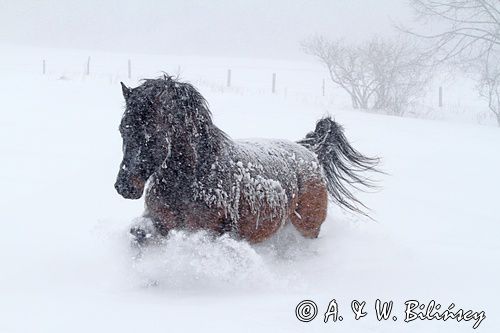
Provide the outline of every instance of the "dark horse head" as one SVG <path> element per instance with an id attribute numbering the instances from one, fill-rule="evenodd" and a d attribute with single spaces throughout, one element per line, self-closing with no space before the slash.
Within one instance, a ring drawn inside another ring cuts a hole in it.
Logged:
<path id="1" fill-rule="evenodd" d="M 167 167 L 167 162 L 172 155 L 177 158 L 176 165 L 185 169 L 193 168 L 200 159 L 202 152 L 213 153 L 219 148 L 225 136 L 213 125 L 207 103 L 201 95 L 191 84 L 175 80 L 171 77 L 166 75 L 161 78 L 145 80 L 140 86 L 133 89 L 127 87 L 121 82 L 122 89 L 126 104 L 126 109 L 122 118 L 119 129 L 123 139 L 123 157 L 115 185 L 116 191 L 126 199 L 139 199 L 143 194 L 145 185 L 150 176 L 161 167 Z"/>

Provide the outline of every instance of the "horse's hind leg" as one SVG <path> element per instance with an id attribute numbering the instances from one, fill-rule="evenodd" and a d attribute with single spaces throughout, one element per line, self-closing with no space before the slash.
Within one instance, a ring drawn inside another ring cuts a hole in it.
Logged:
<path id="1" fill-rule="evenodd" d="M 300 187 L 295 209 L 290 212 L 290 220 L 297 230 L 306 238 L 317 238 L 319 234 L 321 225 L 324 221 L 326 217 L 327 211 L 328 197 L 326 185 L 321 179 L 312 179 L 307 181 Z"/>

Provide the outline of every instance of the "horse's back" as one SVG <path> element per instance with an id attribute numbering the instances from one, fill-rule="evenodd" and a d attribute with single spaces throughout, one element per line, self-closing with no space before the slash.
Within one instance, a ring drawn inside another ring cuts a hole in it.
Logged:
<path id="1" fill-rule="evenodd" d="M 300 189 L 302 185 L 312 179 L 320 182 L 324 181 L 322 171 L 316 155 L 306 148 L 296 143 L 286 140 L 264 139 L 247 139 L 236 141 L 230 154 L 230 163 L 233 174 L 237 174 L 236 182 L 243 182 L 247 188 L 254 188 L 265 193 L 262 195 L 270 195 L 274 192 L 278 192 L 283 190 L 288 202 L 299 194 Z"/>
<path id="2" fill-rule="evenodd" d="M 297 163 L 318 163 L 316 155 L 311 151 L 299 144 L 288 140 L 268 139 L 242 139 L 240 140 L 235 140 L 236 154 L 244 158 L 246 156 L 253 158 L 259 159 L 263 162 L 267 162 L 274 163 L 278 162 L 294 164 Z"/>
<path id="3" fill-rule="evenodd" d="M 299 178 L 314 176 L 321 176 L 321 169 L 317 157 L 314 153 L 303 146 L 294 142 L 288 140 L 266 139 L 243 139 L 241 140 L 236 140 L 234 153 L 235 157 L 244 164 L 253 163 L 253 165 L 261 165 L 263 170 L 267 171 L 270 176 L 275 175 L 279 178 L 288 175 L 294 175 Z"/>

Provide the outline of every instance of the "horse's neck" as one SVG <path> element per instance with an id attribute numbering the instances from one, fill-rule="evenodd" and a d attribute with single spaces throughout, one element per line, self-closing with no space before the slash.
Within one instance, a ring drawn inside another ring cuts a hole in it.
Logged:
<path id="1" fill-rule="evenodd" d="M 171 146 L 170 159 L 179 169 L 187 172 L 191 170 L 196 166 L 196 162 L 198 158 L 198 150 L 195 143 L 191 141 L 187 135 L 177 135 L 173 138 Z"/>
<path id="2" fill-rule="evenodd" d="M 223 152 L 225 146 L 230 145 L 223 135 L 212 136 L 210 132 L 206 131 L 201 131 L 197 137 L 192 137 L 193 133 L 175 135 L 172 141 L 170 155 L 166 165 L 174 170 L 176 175 L 193 176 L 198 176 L 210 169 L 211 166 Z M 214 130 L 217 134 L 221 131 L 214 126 Z"/>

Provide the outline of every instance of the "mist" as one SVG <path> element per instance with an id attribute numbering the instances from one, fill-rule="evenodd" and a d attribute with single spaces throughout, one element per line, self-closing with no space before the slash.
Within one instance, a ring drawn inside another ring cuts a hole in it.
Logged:
<path id="1" fill-rule="evenodd" d="M 300 41 L 312 35 L 320 34 L 332 38 L 344 38 L 350 40 L 361 40 L 375 34 L 384 35 L 394 34 L 393 22 L 407 21 L 413 14 L 405 1 L 395 0 L 368 1 L 364 0 L 290 0 L 264 1 L 225 0 L 207 1 L 195 0 L 173 1 L 151 1 L 116 0 L 104 1 L 26 0 L 16 1 L 0 0 L 0 42 L 5 43 L 49 47 L 101 50 L 115 52 L 153 53 L 158 54 L 279 58 L 296 58 L 305 57 L 300 48 Z"/>

